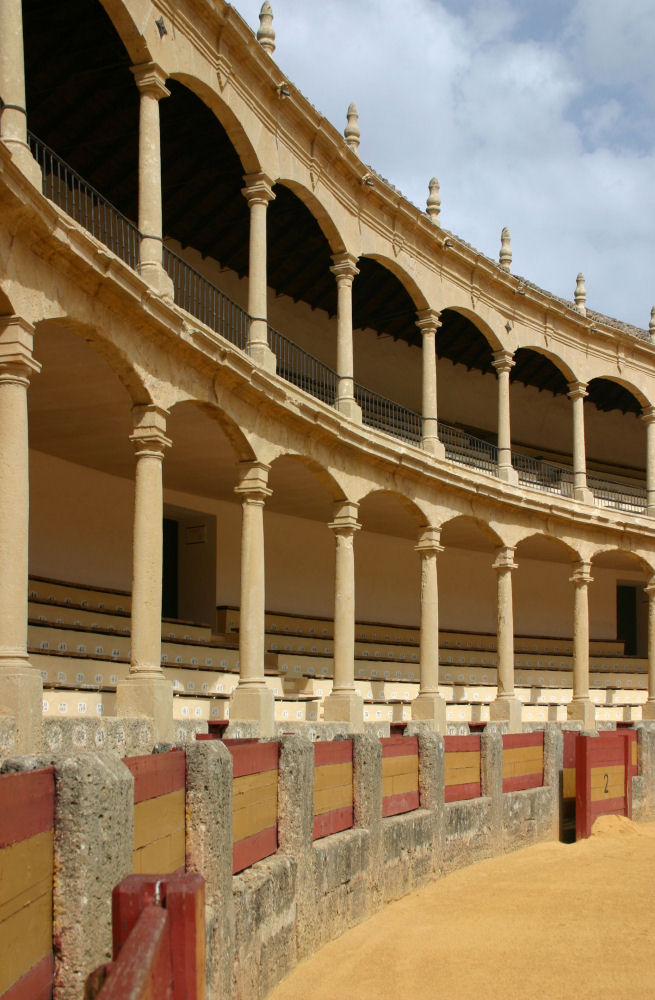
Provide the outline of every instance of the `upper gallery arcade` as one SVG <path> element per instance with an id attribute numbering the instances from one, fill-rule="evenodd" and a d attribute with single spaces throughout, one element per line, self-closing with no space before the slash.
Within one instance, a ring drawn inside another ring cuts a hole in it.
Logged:
<path id="1" fill-rule="evenodd" d="M 447 713 L 439 675 L 439 626 L 496 635 L 498 663 L 491 717 L 522 724 L 515 688 L 515 635 L 572 637 L 571 717 L 594 723 L 589 691 L 589 638 L 617 639 L 616 587 L 632 586 L 650 610 L 635 612 L 634 651 L 649 661 L 647 714 L 655 712 L 655 643 L 650 579 L 655 569 L 655 335 L 589 311 L 581 274 L 569 303 L 512 274 L 509 234 L 504 230 L 498 263 L 440 227 L 438 184 L 426 181 L 426 210 L 413 205 L 358 157 L 359 125 L 353 105 L 342 136 L 303 97 L 275 62 L 272 12 L 264 3 L 258 37 L 223 0 L 67 0 L 3 0 L 0 10 L 0 564 L 0 712 L 15 717 L 24 746 L 35 740 L 41 718 L 41 678 L 29 655 L 27 594 L 30 575 L 131 591 L 129 671 L 116 685 L 116 713 L 152 715 L 161 734 L 171 733 L 172 687 L 162 663 L 162 588 L 168 617 L 214 622 L 216 605 L 240 607 L 238 680 L 229 714 L 273 730 L 274 693 L 265 676 L 266 609 L 330 619 L 334 629 L 333 681 L 323 718 L 359 727 L 364 710 L 355 675 L 355 620 L 417 626 L 420 670 L 413 714 L 443 728 Z M 197 552 L 178 539 L 173 570 L 161 528 L 163 519 L 196 530 Z"/>

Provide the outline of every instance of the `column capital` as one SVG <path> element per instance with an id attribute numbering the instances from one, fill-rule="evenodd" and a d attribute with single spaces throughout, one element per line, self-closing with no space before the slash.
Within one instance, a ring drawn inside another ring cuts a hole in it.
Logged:
<path id="1" fill-rule="evenodd" d="M 431 308 L 427 308 L 422 310 L 417 311 L 417 319 L 415 324 L 423 334 L 435 334 L 442 324 L 440 320 L 440 312 Z"/>
<path id="2" fill-rule="evenodd" d="M 33 374 L 38 374 L 42 366 L 32 357 L 33 345 L 34 327 L 27 321 L 21 317 L 14 315 L 0 317 L 0 377 L 5 381 L 19 381 L 27 384 Z"/>
<path id="3" fill-rule="evenodd" d="M 568 398 L 573 399 L 581 398 L 583 399 L 588 395 L 586 382 L 576 380 L 568 383 Z"/>
<path id="4" fill-rule="evenodd" d="M 334 505 L 334 518 L 332 522 L 329 522 L 328 527 L 338 536 L 342 535 L 352 537 L 356 531 L 361 530 L 361 525 L 357 519 L 359 503 L 351 501 L 337 501 Z"/>
<path id="5" fill-rule="evenodd" d="M 244 175 L 245 186 L 241 191 L 242 195 L 246 198 L 249 206 L 256 204 L 267 204 L 276 197 L 272 189 L 274 183 L 270 177 L 264 173 L 257 173 L 253 174 Z"/>
<path id="6" fill-rule="evenodd" d="M 432 553 L 439 554 L 444 551 L 444 547 L 440 545 L 440 528 L 431 526 L 425 526 L 420 530 L 415 550 L 423 556 L 426 556 Z"/>
<path id="7" fill-rule="evenodd" d="M 513 352 L 504 350 L 500 350 L 493 353 L 492 358 L 493 356 L 492 364 L 498 374 L 509 372 L 515 364 L 513 357 Z"/>
<path id="8" fill-rule="evenodd" d="M 263 505 L 268 497 L 272 496 L 272 491 L 268 486 L 268 477 L 271 467 L 265 463 L 254 461 L 240 463 L 238 470 L 238 484 L 233 491 L 240 497 L 244 503 L 259 503 Z"/>
<path id="9" fill-rule="evenodd" d="M 332 255 L 333 266 L 330 267 L 330 271 L 336 278 L 338 284 L 345 283 L 352 284 L 353 278 L 360 273 L 356 265 L 358 258 L 348 252 L 343 252 Z"/>
<path id="10" fill-rule="evenodd" d="M 130 67 L 141 95 L 145 94 L 153 97 L 158 100 L 170 96 L 170 92 L 165 85 L 167 74 L 159 65 L 153 62 L 143 63 Z"/>
<path id="11" fill-rule="evenodd" d="M 642 412 L 640 416 L 641 420 L 648 425 L 654 423 L 655 423 L 655 406 L 647 406 L 642 408 Z"/>
<path id="12" fill-rule="evenodd" d="M 589 561 L 581 560 L 575 564 L 569 582 L 575 585 L 576 587 L 587 586 L 593 582 L 593 579 L 591 575 L 591 565 Z"/>
<path id="13" fill-rule="evenodd" d="M 515 547 L 509 546 L 501 546 L 496 549 L 496 556 L 492 565 L 492 568 L 500 572 L 511 571 L 515 570 L 518 566 L 514 559 L 515 551 Z"/>
<path id="14" fill-rule="evenodd" d="M 132 407 L 133 432 L 130 437 L 137 455 L 149 455 L 162 458 L 166 448 L 170 447 L 172 442 L 166 435 L 166 430 L 168 411 L 161 407 L 151 404 L 145 405 L 139 404 Z"/>

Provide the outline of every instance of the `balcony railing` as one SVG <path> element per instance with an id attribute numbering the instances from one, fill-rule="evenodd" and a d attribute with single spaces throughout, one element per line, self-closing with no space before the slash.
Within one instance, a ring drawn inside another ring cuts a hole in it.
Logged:
<path id="1" fill-rule="evenodd" d="M 438 427 L 439 437 L 445 448 L 446 457 L 456 463 L 483 470 L 497 476 L 498 462 L 498 451 L 497 447 L 462 430 L 443 423 L 439 420 Z"/>
<path id="2" fill-rule="evenodd" d="M 520 453 L 512 453 L 512 465 L 517 471 L 520 484 L 529 487 L 543 491 L 568 497 L 573 497 L 573 474 L 571 469 L 553 465 Z"/>
<path id="3" fill-rule="evenodd" d="M 587 487 L 593 491 L 596 506 L 636 513 L 644 513 L 647 505 L 647 496 L 645 487 L 634 486 L 602 479 L 592 475 L 587 475 Z"/>
<path id="4" fill-rule="evenodd" d="M 422 420 L 421 415 L 402 406 L 383 396 L 355 383 L 354 388 L 355 400 L 362 410 L 362 423 L 420 447 L 422 439 Z"/>
<path id="5" fill-rule="evenodd" d="M 140 258 L 140 235 L 136 226 L 124 216 L 105 198 L 44 143 L 28 132 L 28 140 L 31 151 L 41 168 L 43 176 L 43 193 L 133 269 L 138 271 Z"/>
<path id="6" fill-rule="evenodd" d="M 162 259 L 163 267 L 173 282 L 175 303 L 180 307 L 242 350 L 247 351 L 249 324 L 249 317 L 247 312 L 235 303 L 173 251 L 164 245 Z"/>
<path id="7" fill-rule="evenodd" d="M 331 406 L 335 405 L 337 398 L 338 376 L 333 370 L 274 329 L 268 326 L 268 343 L 276 358 L 276 370 L 278 375 L 318 399 Z"/>

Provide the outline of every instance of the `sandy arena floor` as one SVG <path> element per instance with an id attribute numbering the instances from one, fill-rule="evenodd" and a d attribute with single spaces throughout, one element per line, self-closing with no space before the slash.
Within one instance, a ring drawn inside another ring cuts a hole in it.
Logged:
<path id="1" fill-rule="evenodd" d="M 471 866 L 387 906 L 383 911 L 331 943 L 302 965 L 273 993 L 271 1000 L 398 1000 L 405 997 L 414 1000 L 506 1000 L 603 998 L 641 1000 L 655 999 L 655 823 L 638 825 L 617 816 L 598 819 L 591 838 L 573 845 L 549 843 Z"/>

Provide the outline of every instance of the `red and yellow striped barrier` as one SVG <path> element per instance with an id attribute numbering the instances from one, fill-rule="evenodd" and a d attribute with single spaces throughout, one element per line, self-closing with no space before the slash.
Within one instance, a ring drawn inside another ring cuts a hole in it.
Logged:
<path id="1" fill-rule="evenodd" d="M 185 755 L 183 751 L 175 750 L 168 753 L 126 758 L 124 762 L 134 776 L 134 834 L 133 871 L 137 874 L 166 874 L 185 869 Z"/>
<path id="2" fill-rule="evenodd" d="M 600 733 L 594 737 L 579 734 L 577 738 L 576 781 L 576 840 L 590 836 L 594 822 L 600 815 L 619 815 L 631 818 L 632 812 L 631 794 L 633 739 L 630 731 Z"/>
<path id="3" fill-rule="evenodd" d="M 419 774 L 418 737 L 392 736 L 381 739 L 382 753 L 383 800 L 382 811 L 383 817 L 388 817 L 411 811 L 419 807 Z"/>
<path id="4" fill-rule="evenodd" d="M 544 738 L 543 731 L 534 733 L 508 734 L 502 736 L 503 744 L 502 787 L 503 793 L 512 792 L 543 786 L 544 766 L 544 754 L 543 750 Z"/>
<path id="5" fill-rule="evenodd" d="M 445 756 L 445 802 L 465 800 L 480 797 L 481 793 L 481 739 L 478 734 L 468 736 L 444 736 Z"/>
<path id="6" fill-rule="evenodd" d="M 314 744 L 314 812 L 313 839 L 315 840 L 353 827 L 353 748 L 352 739 L 331 742 L 318 742 Z"/>
<path id="7" fill-rule="evenodd" d="M 274 742 L 225 741 L 233 757 L 233 874 L 277 852 L 278 776 L 279 744 Z"/>
<path id="8" fill-rule="evenodd" d="M 4 1000 L 47 1000 L 51 997 L 54 965 L 52 944 L 53 922 L 52 904 L 54 829 L 54 776 L 52 767 L 40 770 L 0 776 L 0 997 Z"/>

